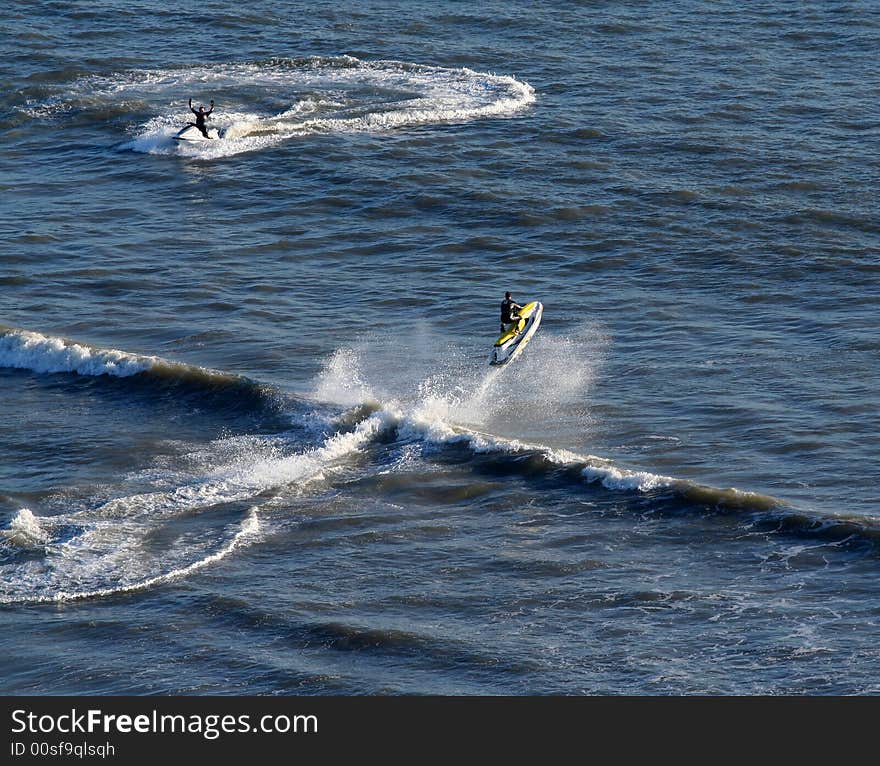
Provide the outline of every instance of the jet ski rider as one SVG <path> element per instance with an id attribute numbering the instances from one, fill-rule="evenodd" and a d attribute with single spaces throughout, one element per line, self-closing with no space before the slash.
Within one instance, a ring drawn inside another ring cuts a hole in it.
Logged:
<path id="1" fill-rule="evenodd" d="M 198 110 L 194 109 L 192 106 L 192 100 L 190 97 L 189 102 L 189 108 L 196 116 L 196 123 L 191 122 L 187 124 L 199 129 L 206 138 L 211 138 L 208 134 L 205 122 L 208 116 L 213 112 L 214 106 L 214 101 L 210 100 L 210 109 L 206 110 L 204 106 L 200 106 Z"/>
<path id="2" fill-rule="evenodd" d="M 505 293 L 505 298 L 501 305 L 501 333 L 504 333 L 507 325 L 518 322 L 520 318 L 519 312 L 523 307 L 515 302 L 512 298 L 512 294 L 509 291 Z"/>

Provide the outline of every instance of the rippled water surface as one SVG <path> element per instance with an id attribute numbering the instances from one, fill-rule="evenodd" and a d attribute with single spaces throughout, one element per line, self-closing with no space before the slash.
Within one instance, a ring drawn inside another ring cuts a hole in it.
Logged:
<path id="1" fill-rule="evenodd" d="M 544 3 L 182 3 L 15 2 L 0 8 L 0 455 L 0 676 L 3 692 L 17 694 L 877 694 L 880 525 L 876 501 L 878 433 L 878 114 L 875 70 L 880 31 L 877 3 Z M 545 304 L 542 326 L 520 358 L 500 370 L 487 365 L 503 291 Z M 223 138 L 202 144 L 174 141 L 190 100 L 217 105 L 211 121 Z"/>

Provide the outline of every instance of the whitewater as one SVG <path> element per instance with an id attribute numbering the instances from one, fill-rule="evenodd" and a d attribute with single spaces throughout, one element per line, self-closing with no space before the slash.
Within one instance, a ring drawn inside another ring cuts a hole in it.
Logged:
<path id="1" fill-rule="evenodd" d="M 878 406 L 877 223 L 876 15 L 867 4 L 778 6 L 674 0 L 660 5 L 342 3 L 167 6 L 109 0 L 98 7 L 38 1 L 0 6 L 0 189 L 0 679 L 7 694 L 438 695 L 876 695 Z M 504 292 L 545 306 L 540 329 L 514 363 L 494 372 L 487 363 Z M 191 117 L 188 100 L 217 106 L 209 122 L 224 138 L 185 146 L 172 137 Z"/>
<path id="2" fill-rule="evenodd" d="M 515 115 L 535 102 L 535 89 L 511 76 L 477 72 L 467 68 L 448 68 L 397 61 L 363 61 L 351 56 L 300 59 L 275 59 L 265 62 L 245 63 L 231 62 L 196 68 L 127 71 L 108 77 L 87 77 L 78 80 L 34 110 L 41 114 L 112 107 L 142 110 L 155 106 L 163 110 L 134 129 L 136 136 L 118 146 L 122 150 L 210 159 L 266 149 L 290 139 L 316 134 L 379 133 L 397 129 Z M 187 118 L 190 110 L 179 94 L 194 90 L 224 93 L 224 104 L 218 107 L 211 123 L 220 130 L 222 140 L 207 144 L 176 143 L 173 138 Z M 254 103 L 273 103 L 273 110 L 258 112 L 247 110 Z"/>
<path id="3" fill-rule="evenodd" d="M 457 447 L 503 462 L 528 460 L 527 471 L 600 483 L 606 490 L 657 494 L 665 491 L 712 510 L 735 509 L 750 514 L 750 524 L 762 513 L 767 524 L 800 517 L 804 530 L 821 536 L 823 529 L 851 526 L 851 533 L 873 538 L 878 528 L 835 518 L 804 519 L 778 499 L 738 489 L 715 489 L 683 480 L 619 466 L 606 459 L 507 438 L 477 430 L 461 422 L 490 414 L 499 370 L 474 371 L 475 395 L 469 399 L 459 384 L 454 392 L 440 390 L 437 379 L 418 382 L 416 400 L 378 399 L 364 379 L 357 352 L 343 348 L 327 359 L 313 389 L 317 404 L 346 407 L 333 418 L 312 411 L 305 416 L 307 429 L 321 436 L 315 445 L 303 448 L 291 437 L 258 438 L 250 435 L 230 436 L 202 447 L 200 455 L 184 456 L 182 462 L 196 464 L 199 472 L 144 472 L 153 491 L 115 496 L 77 511 L 38 517 L 28 508 L 21 508 L 2 532 L 7 544 L 2 603 L 62 601 L 104 596 L 151 587 L 191 574 L 259 540 L 261 506 L 276 501 L 281 492 L 302 492 L 346 471 L 346 460 L 380 439 L 391 439 L 423 453 Z M 182 384 L 200 380 L 207 390 L 234 377 L 226 373 L 113 349 L 101 349 L 31 331 L 6 329 L 0 337 L 0 367 L 83 376 L 171 376 Z M 205 517 L 206 525 L 179 537 L 172 546 L 153 557 L 144 556 L 143 541 L 164 527 L 193 516 Z M 271 407 L 285 394 L 244 379 L 240 384 L 254 387 Z M 241 516 L 240 522 L 227 523 L 231 508 Z M 543 396 L 562 394 L 543 385 Z M 144 477 L 125 477 L 133 484 Z M 289 416 L 303 418 L 292 409 Z"/>

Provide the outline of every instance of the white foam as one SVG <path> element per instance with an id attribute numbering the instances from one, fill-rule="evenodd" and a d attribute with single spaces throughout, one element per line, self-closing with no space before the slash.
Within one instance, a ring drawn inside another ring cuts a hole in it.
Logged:
<path id="1" fill-rule="evenodd" d="M 164 517 L 174 517 L 184 512 L 207 508 L 220 504 L 247 500 L 268 490 L 320 480 L 335 469 L 335 464 L 367 445 L 392 422 L 387 412 L 374 414 L 357 425 L 351 432 L 329 435 L 320 446 L 291 454 L 281 454 L 277 442 L 251 437 L 231 437 L 213 442 L 192 458 L 200 475 L 198 479 L 169 489 L 133 494 L 113 499 L 92 510 L 67 517 L 66 522 L 79 522 L 82 518 L 131 522 L 154 523 Z M 215 465 L 203 465 L 202 460 L 215 460 Z"/>
<path id="2" fill-rule="evenodd" d="M 467 427 L 448 423 L 430 402 L 427 406 L 415 410 L 408 417 L 396 412 L 400 422 L 400 429 L 407 435 L 436 444 L 464 444 L 476 453 L 520 454 L 526 452 L 537 453 L 550 463 L 560 465 L 585 466 L 580 473 L 589 482 L 600 481 L 606 488 L 614 490 L 646 492 L 657 488 L 674 486 L 677 482 L 674 478 L 641 471 L 633 471 L 611 465 L 606 459 L 591 455 L 582 455 L 566 450 L 552 449 L 540 444 L 532 444 L 515 439 L 510 439 L 475 431 Z"/>
<path id="3" fill-rule="evenodd" d="M 37 603 L 60 602 L 102 597 L 145 589 L 185 577 L 211 564 L 218 562 L 253 539 L 257 537 L 260 527 L 256 506 L 249 513 L 236 533 L 228 543 L 216 551 L 187 565 L 148 578 L 114 586 L 80 591 L 58 589 L 48 593 L 25 595 L 0 595 L 0 603 Z"/>
<path id="4" fill-rule="evenodd" d="M 171 488 L 119 497 L 90 509 L 44 519 L 41 527 L 29 511 L 22 510 L 3 535 L 20 541 L 40 541 L 45 555 L 39 559 L 0 565 L 0 603 L 60 601 L 102 596 L 150 587 L 183 576 L 223 558 L 247 542 L 256 539 L 259 506 L 253 506 L 230 540 L 222 541 L 229 531 L 220 531 L 206 516 L 206 530 L 186 532 L 161 551 L 154 551 L 147 541 L 173 520 L 207 512 L 219 505 L 252 500 L 267 491 L 293 485 L 299 488 L 344 468 L 344 459 L 372 442 L 394 420 L 386 413 L 374 413 L 349 432 L 332 434 L 315 448 L 288 455 L 281 454 L 277 442 L 262 441 L 254 437 L 228 438 L 201 450 L 192 460 L 201 475 Z M 76 530 L 69 538 L 53 541 L 53 534 L 63 529 Z M 210 467 L 202 463 L 211 454 L 223 460 Z"/>
<path id="5" fill-rule="evenodd" d="M 43 374 L 58 373 L 73 373 L 85 376 L 99 376 L 128 377 L 149 371 L 171 375 L 193 375 L 219 378 L 229 382 L 236 377 L 215 370 L 167 360 L 156 356 L 139 355 L 115 349 L 98 348 L 55 336 L 49 336 L 26 330 L 0 328 L 0 367 L 24 369 Z"/>
<path id="6" fill-rule="evenodd" d="M 82 375 L 111 375 L 121 377 L 135 375 L 149 368 L 158 360 L 150 357 L 142 357 L 113 349 L 98 349 L 65 340 L 58 337 L 46 336 L 39 333 L 21 330 L 12 330 L 0 335 L 0 367 L 26 369 L 41 373 L 73 372 Z"/>
<path id="7" fill-rule="evenodd" d="M 303 123 L 301 127 L 311 130 L 326 130 L 338 132 L 383 131 L 395 128 L 446 122 L 457 122 L 495 116 L 510 116 L 532 104 L 536 97 L 532 87 L 511 77 L 481 73 L 465 68 L 418 67 L 389 61 L 366 64 L 356 70 L 344 70 L 337 75 L 339 80 L 358 85 L 370 84 L 374 87 L 408 89 L 414 90 L 421 95 L 417 98 L 408 98 L 395 104 L 394 108 L 373 111 L 354 117 L 317 118 Z"/>
<path id="8" fill-rule="evenodd" d="M 359 355 L 351 348 L 341 348 L 334 352 L 324 363 L 312 396 L 319 401 L 348 406 L 369 403 L 375 399 L 372 389 L 363 381 Z"/>
<path id="9" fill-rule="evenodd" d="M 533 87 L 511 76 L 396 61 L 362 61 L 349 56 L 330 59 L 313 59 L 306 62 L 278 59 L 262 63 L 229 63 L 185 69 L 135 70 L 108 77 L 86 77 L 71 84 L 66 98 L 87 108 L 106 102 L 116 103 L 127 98 L 147 101 L 163 111 L 137 127 L 135 137 L 119 148 L 154 154 L 177 154 L 206 159 L 262 149 L 301 135 L 324 133 L 384 132 L 407 127 L 511 116 L 530 106 L 536 99 Z M 174 142 L 174 133 L 191 118 L 187 104 L 180 100 L 180 93 L 209 92 L 223 89 L 226 103 L 217 106 L 211 125 L 220 129 L 224 139 L 212 142 Z M 247 111 L 254 100 L 289 101 L 280 112 L 260 114 Z"/>
<path id="10" fill-rule="evenodd" d="M 258 536 L 258 505 L 250 506 L 245 520 L 231 524 L 223 520 L 192 525 L 188 521 L 221 505 L 242 502 L 245 507 L 265 493 L 300 488 L 346 468 L 346 458 L 375 442 L 379 435 L 394 427 L 402 440 L 418 444 L 419 455 L 431 446 L 461 444 L 476 454 L 535 455 L 552 464 L 579 470 L 585 482 L 599 482 L 610 490 L 646 492 L 666 487 L 683 488 L 694 486 L 670 477 L 618 467 L 603 459 L 491 434 L 462 422 L 462 415 L 487 421 L 493 413 L 489 404 L 500 396 L 489 394 L 501 374 L 481 361 L 469 371 L 463 370 L 460 354 L 445 354 L 444 359 L 457 359 L 452 369 L 406 381 L 390 381 L 390 369 L 404 375 L 423 368 L 424 359 L 414 359 L 412 369 L 388 360 L 410 358 L 406 349 L 395 349 L 396 357 L 383 358 L 381 350 L 372 345 L 370 357 L 396 390 L 380 404 L 362 369 L 360 352 L 342 348 L 328 359 L 316 383 L 315 398 L 343 405 L 372 404 L 380 408 L 349 430 L 332 433 L 315 447 L 290 454 L 285 439 L 247 436 L 217 440 L 183 458 L 173 474 L 152 469 L 130 479 L 154 487 L 154 491 L 133 492 L 78 512 L 39 519 L 23 507 L 2 534 L 9 545 L 44 553 L 41 557 L 14 552 L 11 564 L 0 564 L 0 603 L 54 601 L 105 595 L 144 588 L 183 576 L 221 559 Z M 155 357 L 141 357 L 120 351 L 96 349 L 27 331 L 7 331 L 0 336 L 0 364 L 36 370 L 125 375 L 168 363 Z M 550 405 L 555 396 L 581 396 L 592 374 L 588 355 L 569 354 L 564 367 L 578 380 L 573 391 L 545 376 L 531 394 L 543 396 Z M 165 545 L 151 544 L 176 519 L 187 519 Z M 526 378 L 509 378 L 517 388 L 517 397 L 528 391 L 529 369 L 520 364 Z M 559 356 L 567 342 L 549 339 L 552 355 Z M 573 367 L 582 361 L 589 367 L 577 374 Z M 537 341 L 531 350 L 541 354 Z"/>
<path id="11" fill-rule="evenodd" d="M 8 529 L 0 530 L 0 532 L 7 542 L 21 548 L 39 548 L 46 545 L 49 540 L 48 534 L 44 531 L 35 515 L 28 508 L 22 508 L 12 520 Z"/>
<path id="12" fill-rule="evenodd" d="M 633 471 L 620 468 L 610 465 L 591 465 L 583 468 L 582 475 L 590 482 L 600 482 L 608 489 L 614 490 L 647 492 L 656 489 L 675 486 L 676 482 L 674 478 L 641 471 Z"/>
<path id="13" fill-rule="evenodd" d="M 585 401 L 609 340 L 600 327 L 592 327 L 586 335 L 589 343 L 547 334 L 533 343 L 528 352 L 510 368 L 490 368 L 482 362 L 465 364 L 466 355 L 448 347 L 441 358 L 451 362 L 448 370 L 438 370 L 435 361 L 433 374 L 422 378 L 423 361 L 396 343 L 392 349 L 376 339 L 357 349 L 347 348 L 339 350 L 326 361 L 314 397 L 350 406 L 382 399 L 379 412 L 395 423 L 401 438 L 437 446 L 461 444 L 478 454 L 494 453 L 514 455 L 529 452 L 539 455 L 552 464 L 582 467 L 581 473 L 586 482 L 599 482 L 610 490 L 645 492 L 678 484 L 676 478 L 614 466 L 606 459 L 487 433 L 478 426 L 490 425 L 499 413 L 509 413 L 514 403 L 535 417 L 551 418 L 562 402 Z M 394 389 L 392 394 L 378 393 L 364 373 L 363 361 L 370 361 L 372 378 L 382 377 L 383 387 Z M 419 347 L 435 347 L 430 337 L 420 337 Z"/>

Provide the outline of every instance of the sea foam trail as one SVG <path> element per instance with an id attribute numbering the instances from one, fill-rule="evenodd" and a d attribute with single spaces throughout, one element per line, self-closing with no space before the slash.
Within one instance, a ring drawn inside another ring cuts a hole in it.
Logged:
<path id="1" fill-rule="evenodd" d="M 258 512 L 267 495 L 291 485 L 300 489 L 345 469 L 345 459 L 372 443 L 392 422 L 388 413 L 377 412 L 358 422 L 352 430 L 329 435 L 319 446 L 291 454 L 278 454 L 278 443 L 264 443 L 260 452 L 258 439 L 247 437 L 225 439 L 201 452 L 226 456 L 220 464 L 204 470 L 200 479 L 166 490 L 122 496 L 81 512 L 38 518 L 28 509 L 21 509 L 2 535 L 9 548 L 0 562 L 0 603 L 54 602 L 104 596 L 151 587 L 187 575 L 221 559 L 259 538 L 260 521 Z M 187 520 L 187 529 L 193 527 L 192 518 L 205 519 L 205 528 L 184 534 L 159 554 L 154 553 L 150 538 L 178 520 Z M 236 512 L 239 507 L 247 513 L 241 523 L 214 522 L 211 514 Z M 17 552 L 30 553 L 23 559 Z"/>
<path id="2" fill-rule="evenodd" d="M 87 590 L 67 590 L 59 589 L 50 593 L 13 595 L 5 594 L 0 595 L 0 603 L 6 604 L 25 603 L 55 603 L 105 597 L 129 592 L 142 590 L 185 577 L 211 564 L 218 562 L 229 555 L 235 550 L 246 545 L 251 541 L 257 539 L 260 528 L 260 523 L 257 513 L 258 507 L 253 507 L 231 540 L 214 552 L 188 564 L 154 576 L 128 583 Z"/>
<path id="3" fill-rule="evenodd" d="M 0 530 L 0 534 L 9 544 L 25 549 L 43 548 L 49 541 L 49 536 L 41 526 L 36 516 L 27 508 L 22 508 L 12 520 L 8 529 Z"/>
<path id="4" fill-rule="evenodd" d="M 92 76 L 79 79 L 47 103 L 33 108 L 36 116 L 79 109 L 107 108 L 128 98 L 163 110 L 136 128 L 135 137 L 119 148 L 153 154 L 177 154 L 205 159 L 232 155 L 274 146 L 293 137 L 329 133 L 383 132 L 410 127 L 512 116 L 529 107 L 536 99 L 533 87 L 511 76 L 391 60 L 365 61 L 349 56 L 298 59 L 277 58 L 261 62 L 231 62 L 202 67 L 133 70 L 108 76 Z M 180 92 L 223 91 L 225 103 L 216 110 L 212 124 L 222 131 L 222 140 L 207 142 L 178 142 L 173 137 L 190 117 L 187 105 L 180 100 Z M 290 104 L 279 113 L 257 114 L 251 104 L 268 100 Z"/>
<path id="5" fill-rule="evenodd" d="M 185 576 L 221 559 L 259 538 L 259 508 L 287 487 L 300 488 L 330 479 L 351 466 L 350 456 L 387 437 L 422 445 L 421 453 L 464 448 L 472 454 L 474 471 L 487 461 L 530 477 L 541 474 L 555 481 L 598 484 L 610 491 L 648 493 L 661 511 L 670 502 L 701 508 L 744 511 L 764 528 L 839 540 L 843 534 L 880 541 L 880 536 L 869 523 L 857 519 L 815 518 L 791 509 L 773 497 L 732 489 L 718 489 L 664 475 L 620 467 L 605 459 L 499 436 L 456 422 L 456 413 L 479 409 L 459 390 L 446 399 L 437 384 L 415 386 L 416 396 L 408 399 L 377 394 L 359 370 L 359 355 L 349 348 L 331 356 L 318 379 L 315 393 L 348 406 L 331 433 L 316 446 L 291 452 L 285 437 L 238 436 L 207 443 L 189 462 L 197 467 L 159 478 L 156 491 L 125 494 L 81 511 L 44 518 L 22 508 L 3 533 L 0 548 L 0 603 L 51 602 L 103 596 L 149 587 Z M 7 366 L 95 375 L 148 375 L 157 368 L 192 372 L 187 366 L 113 350 L 97 349 L 34 333 L 8 330 L 0 338 L 0 362 Z M 158 552 L 153 540 L 164 538 L 172 541 Z M 487 392 L 476 375 L 476 395 Z M 200 369 L 199 375 L 225 375 Z"/>

